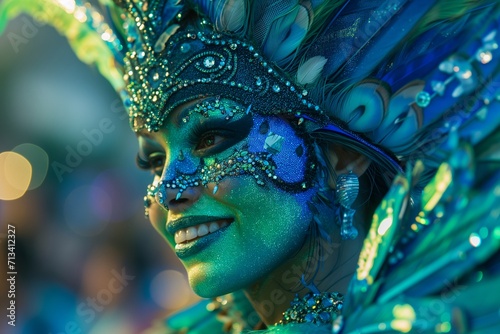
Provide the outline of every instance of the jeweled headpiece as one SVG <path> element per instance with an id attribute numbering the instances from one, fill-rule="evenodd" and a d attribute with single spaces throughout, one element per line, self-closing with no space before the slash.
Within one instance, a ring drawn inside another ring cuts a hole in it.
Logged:
<path id="1" fill-rule="evenodd" d="M 496 107 L 498 92 L 488 84 L 495 79 L 500 57 L 497 41 L 498 22 L 494 20 L 499 4 L 494 1 L 461 1 L 457 3 L 443 0 L 423 1 L 401 0 L 370 1 L 264 0 L 195 0 L 191 1 L 163 0 L 101 0 L 104 10 L 101 14 L 84 0 L 54 0 L 48 1 L 19 1 L 3 1 L 4 12 L 11 15 L 20 10 L 37 13 L 43 12 L 42 20 L 49 21 L 69 36 L 79 56 L 88 62 L 95 63 L 118 91 L 129 111 L 132 129 L 157 131 L 175 106 L 207 96 L 219 96 L 237 101 L 248 108 L 248 112 L 297 116 L 297 122 L 311 120 L 318 125 L 312 128 L 341 134 L 364 146 L 368 147 L 394 163 L 434 155 L 451 130 L 469 131 L 476 141 L 488 134 L 474 132 L 474 124 L 478 118 L 496 117 L 487 111 Z M 103 52 L 90 55 L 85 52 L 91 44 Z M 70 32 L 81 31 L 77 38 Z"/>
<path id="2" fill-rule="evenodd" d="M 125 101 L 130 107 L 131 125 L 136 131 L 145 127 L 150 131 L 157 131 L 169 113 L 177 106 L 203 97 L 219 96 L 240 102 L 252 111 L 261 114 L 280 114 L 289 113 L 322 114 L 322 109 L 307 98 L 308 91 L 298 86 L 278 68 L 266 60 L 252 44 L 235 36 L 217 33 L 207 21 L 198 17 L 184 19 L 183 15 L 190 14 L 179 12 L 173 21 L 182 24 L 172 23 L 160 37 L 156 37 L 154 46 L 150 42 L 155 30 L 148 26 L 148 21 L 133 4 L 129 3 L 128 8 L 144 37 L 144 43 L 128 53 L 125 61 L 127 89 L 131 98 Z"/>

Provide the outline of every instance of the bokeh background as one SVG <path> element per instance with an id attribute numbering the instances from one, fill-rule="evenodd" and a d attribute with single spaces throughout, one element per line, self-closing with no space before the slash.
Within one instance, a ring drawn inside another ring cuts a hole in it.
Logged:
<path id="1" fill-rule="evenodd" d="M 188 286 L 184 270 L 173 253 L 144 217 L 143 196 L 152 176 L 135 168 L 137 148 L 135 137 L 129 126 L 117 95 L 96 70 L 81 63 L 72 52 L 66 40 L 51 27 L 36 22 L 24 15 L 10 23 L 0 39 L 0 276 L 1 298 L 0 333 L 116 333 L 123 334 L 143 332 L 156 319 L 198 300 Z M 16 235 L 15 258 L 16 282 L 16 327 L 7 325 L 7 224 L 15 226 Z M 122 272 L 129 276 L 118 285 L 116 275 Z"/>

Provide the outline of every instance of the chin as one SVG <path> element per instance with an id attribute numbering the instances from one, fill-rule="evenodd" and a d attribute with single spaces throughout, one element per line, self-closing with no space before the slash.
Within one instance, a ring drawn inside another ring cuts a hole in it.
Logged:
<path id="1" fill-rule="evenodd" d="M 190 286 L 197 295 L 204 298 L 212 298 L 234 292 L 245 288 L 249 286 L 258 279 L 254 277 L 241 277 L 242 271 L 233 272 L 233 275 L 222 268 L 218 268 L 215 273 L 212 273 L 201 266 L 197 266 L 192 268 L 187 268 L 188 278 Z"/>
<path id="2" fill-rule="evenodd" d="M 199 277 L 194 277 L 188 274 L 189 278 L 189 283 L 194 292 L 199 296 L 203 298 L 213 298 L 227 294 L 238 290 L 243 288 L 232 284 L 227 284 L 228 279 L 220 278 L 214 278 L 206 277 L 204 280 Z M 237 283 L 236 281 L 232 283 Z"/>

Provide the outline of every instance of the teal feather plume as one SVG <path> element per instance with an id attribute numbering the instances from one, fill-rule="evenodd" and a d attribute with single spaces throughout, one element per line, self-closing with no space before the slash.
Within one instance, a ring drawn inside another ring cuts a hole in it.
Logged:
<path id="1" fill-rule="evenodd" d="M 45 23 L 49 23 L 57 29 L 59 33 L 65 36 L 78 58 L 85 63 L 96 66 L 101 74 L 109 81 L 116 91 L 120 92 L 124 90 L 121 68 L 117 63 L 123 58 L 124 49 L 119 40 L 114 34 L 104 36 L 96 31 L 99 26 L 105 31 L 109 28 L 101 14 L 93 8 L 68 2 L 65 6 L 64 2 L 37 0 L 3 0 L 0 4 L 0 34 L 5 28 L 8 22 L 23 12 Z M 89 17 L 93 18 L 92 24 Z M 100 18 L 97 22 L 95 18 Z"/>

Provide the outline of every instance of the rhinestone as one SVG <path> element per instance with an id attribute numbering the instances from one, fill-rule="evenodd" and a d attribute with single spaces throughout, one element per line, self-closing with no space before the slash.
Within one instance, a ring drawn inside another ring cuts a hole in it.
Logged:
<path id="1" fill-rule="evenodd" d="M 190 50 L 191 47 L 190 44 L 186 43 L 183 43 L 180 48 L 181 52 L 186 53 Z"/>
<path id="2" fill-rule="evenodd" d="M 431 101 L 431 97 L 429 93 L 424 91 L 422 91 L 417 94 L 416 99 L 415 101 L 418 106 L 423 108 L 427 107 L 430 103 Z"/>
<path id="3" fill-rule="evenodd" d="M 309 313 L 305 315 L 304 320 L 307 322 L 313 322 L 314 320 L 314 315 L 310 313 Z"/>
<path id="4" fill-rule="evenodd" d="M 273 154 L 279 153 L 281 151 L 283 143 L 285 138 L 277 134 L 274 134 L 270 132 L 267 137 L 264 144 L 264 149 Z"/>
<path id="5" fill-rule="evenodd" d="M 273 91 L 277 93 L 280 92 L 280 87 L 279 86 L 275 84 L 274 86 L 273 84 Z"/>
<path id="6" fill-rule="evenodd" d="M 212 68 L 215 64 L 215 59 L 211 56 L 209 56 L 204 59 L 203 64 L 206 68 Z"/>
<path id="7" fill-rule="evenodd" d="M 257 86 L 261 86 L 262 85 L 262 81 L 261 78 L 257 78 L 256 83 Z"/>

